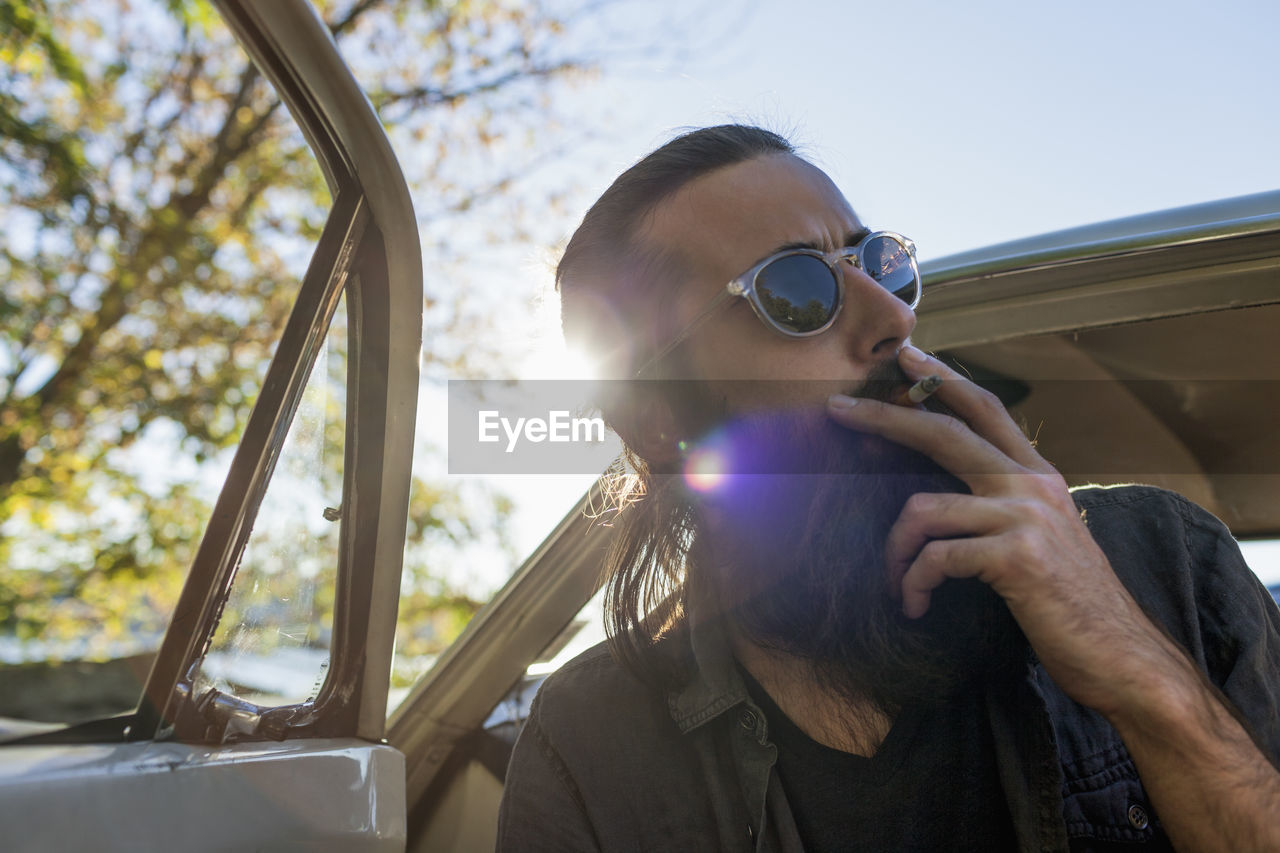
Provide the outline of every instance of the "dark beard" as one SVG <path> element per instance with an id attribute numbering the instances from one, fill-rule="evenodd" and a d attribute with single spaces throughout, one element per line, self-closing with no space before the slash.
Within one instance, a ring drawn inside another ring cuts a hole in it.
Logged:
<path id="1" fill-rule="evenodd" d="M 869 701 L 891 715 L 907 705 L 935 701 L 982 674 L 1010 665 L 1016 658 L 1021 636 L 1003 601 L 979 580 L 949 580 L 935 590 L 929 611 L 919 620 L 906 619 L 887 585 L 884 562 L 885 538 L 909 497 L 918 492 L 969 492 L 966 485 L 923 455 L 883 440 L 837 426 L 820 410 L 784 413 L 757 413 L 722 426 L 699 445 L 699 452 L 723 453 L 731 462 L 722 480 L 693 499 L 717 519 L 713 535 L 698 537 L 691 555 L 690 591 L 699 611 L 723 614 L 749 642 L 799 658 L 823 685 L 854 701 Z M 886 399 L 908 381 L 893 364 L 856 394 Z"/>

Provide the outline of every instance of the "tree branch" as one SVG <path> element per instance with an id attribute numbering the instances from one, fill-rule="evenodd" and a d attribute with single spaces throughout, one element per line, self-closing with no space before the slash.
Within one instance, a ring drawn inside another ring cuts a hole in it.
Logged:
<path id="1" fill-rule="evenodd" d="M 352 27 L 361 15 L 383 2 L 381 0 L 359 0 L 348 12 L 344 17 L 330 24 L 328 29 L 335 38 Z"/>
<path id="2" fill-rule="evenodd" d="M 134 274 L 123 272 L 105 288 L 92 322 L 83 326 L 79 340 L 72 346 L 55 372 L 33 396 L 42 410 L 57 403 L 63 389 L 74 387 L 74 381 L 91 363 L 93 352 L 104 333 L 118 324 L 130 310 L 131 294 L 140 279 L 164 254 L 174 241 L 188 238 L 190 231 L 190 223 L 208 203 L 213 189 L 222 178 L 227 167 L 250 148 L 281 102 L 277 98 L 236 138 L 232 138 L 238 123 L 236 115 L 240 107 L 244 106 L 257 75 L 256 70 L 249 64 L 241 74 L 238 90 L 229 102 L 227 116 L 211 147 L 213 152 L 191 192 L 171 200 L 169 207 L 180 214 L 180 221 L 173 223 L 161 223 L 153 219 L 149 229 L 140 234 L 133 258 Z M 0 472 L 0 484 L 6 482 Z"/>
<path id="3" fill-rule="evenodd" d="M 450 91 L 437 88 L 421 86 L 398 91 L 382 91 L 371 95 L 371 101 L 380 112 L 384 107 L 396 106 L 423 107 L 457 103 L 463 100 L 499 90 L 518 80 L 546 78 L 576 70 L 582 70 L 590 66 L 576 59 L 566 59 L 551 65 L 533 68 L 523 68 L 510 70 L 492 79 L 461 89 Z"/>

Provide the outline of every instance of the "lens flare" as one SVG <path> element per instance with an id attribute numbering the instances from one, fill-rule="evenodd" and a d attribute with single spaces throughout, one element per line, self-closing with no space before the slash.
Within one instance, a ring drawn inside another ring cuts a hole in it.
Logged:
<path id="1" fill-rule="evenodd" d="M 691 489 L 697 492 L 707 492 L 716 489 L 724 480 L 727 475 L 729 466 L 723 453 L 711 448 L 700 448 L 690 452 L 685 461 L 684 470 L 685 483 Z"/>

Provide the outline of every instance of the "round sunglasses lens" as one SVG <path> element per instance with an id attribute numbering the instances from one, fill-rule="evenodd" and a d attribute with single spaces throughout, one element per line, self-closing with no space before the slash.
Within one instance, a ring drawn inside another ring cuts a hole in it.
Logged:
<path id="1" fill-rule="evenodd" d="M 907 248 L 904 244 L 893 238 L 881 235 L 870 240 L 864 245 L 863 256 L 866 272 L 887 290 L 909 304 L 913 304 L 918 296 L 919 280 L 911 262 L 911 258 Z"/>
<path id="2" fill-rule="evenodd" d="M 838 301 L 838 285 L 829 267 L 820 259 L 807 255 L 789 255 L 766 265 L 757 275 L 755 281 L 755 293 L 766 314 L 785 331 L 796 333 L 812 332 L 821 328 L 831 320 Z"/>

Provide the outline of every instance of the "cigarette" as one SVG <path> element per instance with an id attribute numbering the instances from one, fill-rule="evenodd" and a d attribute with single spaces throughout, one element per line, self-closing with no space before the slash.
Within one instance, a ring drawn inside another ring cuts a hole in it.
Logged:
<path id="1" fill-rule="evenodd" d="M 904 392 L 894 401 L 898 405 L 905 405 L 920 404 L 934 394 L 943 384 L 942 377 L 935 375 L 931 375 L 919 381 Z"/>

